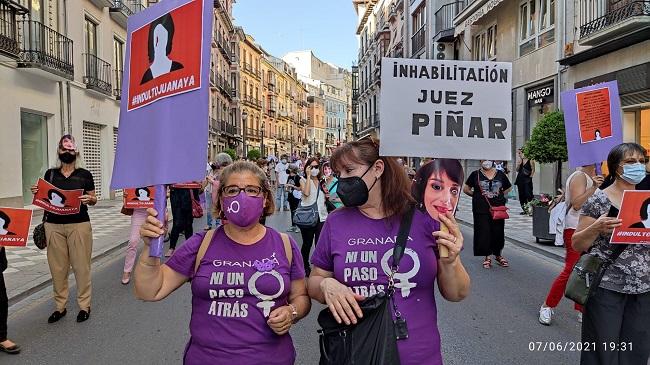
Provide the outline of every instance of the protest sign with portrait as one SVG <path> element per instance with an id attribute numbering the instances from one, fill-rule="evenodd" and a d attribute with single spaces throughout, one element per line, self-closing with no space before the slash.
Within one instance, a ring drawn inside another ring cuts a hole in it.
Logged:
<path id="1" fill-rule="evenodd" d="M 15 246 L 22 247 L 26 246 L 28 237 L 31 220 L 33 212 L 31 209 L 22 209 L 16 208 L 0 207 L 0 246 Z"/>
<path id="2" fill-rule="evenodd" d="M 38 191 L 33 198 L 32 204 L 39 207 L 43 208 L 45 211 L 60 215 L 67 215 L 76 214 L 80 212 L 81 201 L 80 198 L 83 194 L 83 189 L 69 190 L 63 190 L 56 187 L 43 179 L 39 179 L 37 183 Z"/>
<path id="3" fill-rule="evenodd" d="M 155 195 L 156 190 L 155 186 L 151 186 L 147 187 L 129 188 L 124 190 L 124 197 L 125 201 L 124 208 L 131 209 L 150 208 L 154 207 Z"/>
<path id="4" fill-rule="evenodd" d="M 629 190 L 624 192 L 618 218 L 622 220 L 621 226 L 614 229 L 610 242 L 620 244 L 650 244 L 650 191 L 646 190 Z"/>

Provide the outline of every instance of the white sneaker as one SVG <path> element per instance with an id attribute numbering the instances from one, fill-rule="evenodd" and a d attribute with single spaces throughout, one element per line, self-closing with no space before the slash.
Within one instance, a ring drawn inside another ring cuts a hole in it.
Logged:
<path id="1" fill-rule="evenodd" d="M 539 322 L 544 325 L 549 326 L 551 323 L 554 312 L 552 308 L 543 306 L 540 308 L 539 315 Z"/>
<path id="2" fill-rule="evenodd" d="M 583 321 L 583 314 L 582 312 L 578 312 L 578 314 L 577 319 L 579 323 L 582 323 Z"/>

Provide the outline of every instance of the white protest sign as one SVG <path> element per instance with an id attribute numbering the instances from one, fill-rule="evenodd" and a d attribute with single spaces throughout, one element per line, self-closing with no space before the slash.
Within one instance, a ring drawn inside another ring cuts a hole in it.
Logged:
<path id="1" fill-rule="evenodd" d="M 382 58 L 380 113 L 381 117 L 380 136 L 381 141 L 380 152 L 381 156 L 398 156 L 477 159 L 511 160 L 512 111 L 511 100 L 512 68 L 511 63 L 497 62 L 441 61 L 420 59 Z"/>

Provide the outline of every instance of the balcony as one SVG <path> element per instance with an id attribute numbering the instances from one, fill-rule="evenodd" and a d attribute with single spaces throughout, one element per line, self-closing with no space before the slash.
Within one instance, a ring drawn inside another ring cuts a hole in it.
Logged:
<path id="1" fill-rule="evenodd" d="M 213 70 L 210 70 L 209 75 L 210 86 L 211 90 L 216 90 L 216 78 L 214 73 Z"/>
<path id="2" fill-rule="evenodd" d="M 594 45 L 621 36 L 632 33 L 650 26 L 650 0 L 638 1 L 631 2 L 618 9 L 609 12 L 580 26 L 580 34 L 579 45 Z"/>
<path id="3" fill-rule="evenodd" d="M 459 12 L 463 9 L 463 1 L 457 1 L 449 4 L 442 5 L 439 10 L 435 12 L 436 25 L 435 29 L 436 33 L 432 40 L 435 42 L 453 42 L 454 38 L 454 19 Z"/>
<path id="4" fill-rule="evenodd" d="M 121 100 L 122 89 L 123 71 L 121 70 L 114 70 L 115 79 L 114 82 L 115 87 L 113 91 L 116 98 L 116 100 Z"/>
<path id="5" fill-rule="evenodd" d="M 73 80 L 74 76 L 73 53 L 73 41 L 61 34 L 39 22 L 28 20 L 21 20 L 19 23 L 19 37 L 21 41 L 21 51 L 19 54 L 18 67 L 28 69 L 45 77 L 58 81 Z"/>
<path id="6" fill-rule="evenodd" d="M 257 129 L 251 128 L 247 128 L 247 137 L 252 137 L 256 138 L 260 136 L 260 131 Z"/>
<path id="7" fill-rule="evenodd" d="M 209 133 L 214 134 L 216 135 L 219 131 L 219 127 L 218 122 L 216 118 L 210 117 L 209 120 Z"/>
<path id="8" fill-rule="evenodd" d="M 20 45 L 18 29 L 18 16 L 23 16 L 28 13 L 28 9 L 14 2 L 5 2 L 0 0 L 0 60 L 13 60 L 18 59 L 21 50 Z"/>
<path id="9" fill-rule="evenodd" d="M 111 65 L 107 62 L 92 54 L 84 53 L 83 55 L 85 63 L 85 73 L 83 77 L 83 81 L 87 89 L 96 91 L 108 96 L 112 96 L 113 91 L 111 83 Z"/>
<path id="10" fill-rule="evenodd" d="M 125 28 L 127 24 L 127 18 L 132 15 L 144 9 L 144 5 L 139 2 L 130 2 L 127 0 L 112 0 L 112 2 L 109 6 L 109 13 L 111 18 L 120 25 Z"/>
<path id="11" fill-rule="evenodd" d="M 422 26 L 411 38 L 411 56 L 415 55 L 419 52 L 424 49 L 426 37 L 425 38 L 426 32 L 426 26 Z"/>

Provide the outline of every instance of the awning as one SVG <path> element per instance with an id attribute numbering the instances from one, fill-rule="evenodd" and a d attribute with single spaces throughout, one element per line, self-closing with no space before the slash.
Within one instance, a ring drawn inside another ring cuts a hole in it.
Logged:
<path id="1" fill-rule="evenodd" d="M 480 19 L 487 14 L 504 1 L 505 0 L 491 0 L 486 2 L 475 11 L 459 20 L 455 28 L 454 32 L 454 36 L 458 36 L 460 34 L 464 32 L 473 25 Z M 480 0 L 475 0 L 475 2 L 470 3 L 466 9 L 470 8 L 478 6 L 474 4 L 482 1 Z"/>

